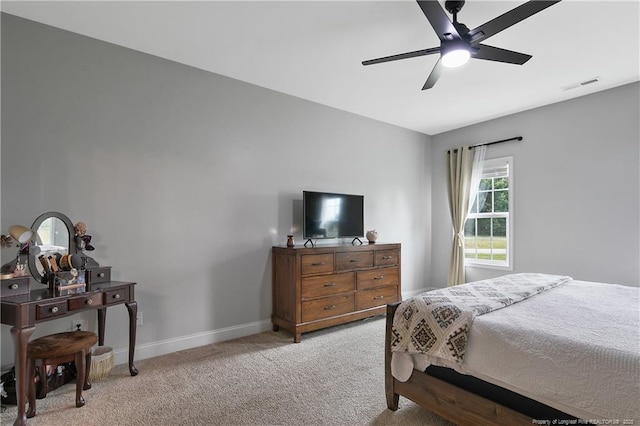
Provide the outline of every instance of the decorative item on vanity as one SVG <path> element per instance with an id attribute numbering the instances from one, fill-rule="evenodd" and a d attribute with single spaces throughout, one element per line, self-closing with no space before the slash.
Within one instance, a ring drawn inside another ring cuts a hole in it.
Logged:
<path id="1" fill-rule="evenodd" d="M 368 239 L 369 244 L 371 244 L 375 243 L 378 237 L 378 234 L 376 230 L 374 229 L 367 231 L 366 235 L 367 241 Z"/>
<path id="2" fill-rule="evenodd" d="M 27 266 L 27 262 L 30 244 L 34 236 L 34 232 L 32 230 L 21 225 L 12 225 L 9 229 L 9 235 L 2 235 L 2 247 L 10 247 L 12 239 L 16 241 L 18 250 L 15 260 L 8 263 L 2 266 L 1 270 L 3 274 L 11 273 L 15 277 L 22 277 L 28 275 Z"/>
<path id="3" fill-rule="evenodd" d="M 11 247 L 12 243 L 12 238 L 10 235 L 6 235 L 2 234 L 0 237 L 0 247 L 5 248 Z"/>
<path id="4" fill-rule="evenodd" d="M 292 235 L 288 235 L 287 238 L 286 246 L 289 247 L 294 247 L 295 245 L 294 236 Z"/>
<path id="5" fill-rule="evenodd" d="M 76 243 L 77 246 L 80 250 L 93 251 L 95 248 L 90 244 L 92 236 L 86 234 L 87 230 L 86 224 L 82 222 L 77 222 L 74 227 Z"/>

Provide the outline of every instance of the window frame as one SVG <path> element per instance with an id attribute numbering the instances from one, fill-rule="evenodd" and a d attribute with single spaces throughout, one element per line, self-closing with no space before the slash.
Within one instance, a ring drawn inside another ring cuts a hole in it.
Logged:
<path id="1" fill-rule="evenodd" d="M 514 216 L 514 190 L 514 165 L 513 156 L 507 156 L 483 160 L 483 169 L 499 166 L 503 164 L 508 164 L 509 172 L 507 179 L 508 181 L 508 196 L 509 200 L 508 204 L 509 212 L 477 213 L 469 213 L 467 220 L 474 218 L 478 219 L 485 218 L 499 218 L 506 217 L 507 221 L 506 232 L 507 247 L 506 252 L 506 260 L 502 261 L 475 259 L 464 257 L 464 263 L 466 267 L 493 269 L 508 271 L 513 271 L 514 247 L 513 243 Z M 470 203 L 473 205 L 475 199 Z M 495 196 L 492 202 L 495 203 Z"/>

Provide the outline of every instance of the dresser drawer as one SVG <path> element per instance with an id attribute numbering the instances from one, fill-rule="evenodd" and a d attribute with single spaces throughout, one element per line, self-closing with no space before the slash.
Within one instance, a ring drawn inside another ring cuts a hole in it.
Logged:
<path id="1" fill-rule="evenodd" d="M 344 273 L 302 278 L 302 298 L 307 299 L 332 295 L 345 292 L 354 291 L 356 287 L 355 282 L 355 273 L 353 272 Z"/>
<path id="2" fill-rule="evenodd" d="M 103 304 L 102 297 L 103 297 L 102 293 L 87 293 L 83 295 L 71 298 L 68 301 L 68 310 L 71 311 L 78 310 L 90 307 L 100 306 Z"/>
<path id="3" fill-rule="evenodd" d="M 38 320 L 60 316 L 66 315 L 68 311 L 67 306 L 67 300 L 60 300 L 62 301 L 48 303 L 36 304 L 36 319 Z"/>
<path id="4" fill-rule="evenodd" d="M 342 252 L 336 253 L 336 271 L 342 271 L 366 268 L 373 267 L 373 250 L 369 251 L 355 252 Z"/>
<path id="5" fill-rule="evenodd" d="M 327 254 L 319 254 L 305 255 L 301 256 L 301 264 L 302 262 L 301 271 L 302 275 L 307 275 L 323 273 L 329 273 L 334 271 L 334 257 L 332 253 Z"/>
<path id="6" fill-rule="evenodd" d="M 125 288 L 116 289 L 104 292 L 104 304 L 107 305 L 121 303 L 129 298 L 128 292 L 129 288 L 125 286 Z"/>
<path id="7" fill-rule="evenodd" d="M 375 253 L 375 266 L 379 267 L 380 266 L 394 266 L 399 264 L 399 250 L 395 249 L 388 250 L 377 250 Z"/>
<path id="8" fill-rule="evenodd" d="M 384 286 L 398 285 L 399 279 L 398 268 L 381 268 L 381 269 L 362 271 L 357 271 L 357 289 L 362 290 Z"/>
<path id="9" fill-rule="evenodd" d="M 388 287 L 383 287 L 361 291 L 356 294 L 356 310 L 360 310 L 388 304 L 399 300 L 398 295 L 398 286 L 386 286 Z"/>
<path id="10" fill-rule="evenodd" d="M 348 313 L 354 311 L 355 299 L 352 293 L 351 295 L 335 296 L 312 300 L 302 302 L 302 322 L 306 322 L 330 317 Z"/>

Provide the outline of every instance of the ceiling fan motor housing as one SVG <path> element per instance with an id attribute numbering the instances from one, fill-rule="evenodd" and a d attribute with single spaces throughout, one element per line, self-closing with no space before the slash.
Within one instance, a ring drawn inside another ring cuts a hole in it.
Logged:
<path id="1" fill-rule="evenodd" d="M 465 3 L 465 1 L 463 0 L 453 1 L 455 0 L 449 0 L 445 2 L 445 7 L 448 12 L 455 15 L 456 14 L 461 10 Z"/>

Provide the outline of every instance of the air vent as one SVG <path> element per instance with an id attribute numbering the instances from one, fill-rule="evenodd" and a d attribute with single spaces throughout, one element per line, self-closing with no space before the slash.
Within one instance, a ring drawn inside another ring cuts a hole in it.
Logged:
<path id="1" fill-rule="evenodd" d="M 576 83 L 563 87 L 562 86 L 562 90 L 566 91 L 585 86 L 595 83 L 599 81 L 600 81 L 600 77 L 593 77 L 593 78 L 580 82 Z"/>

